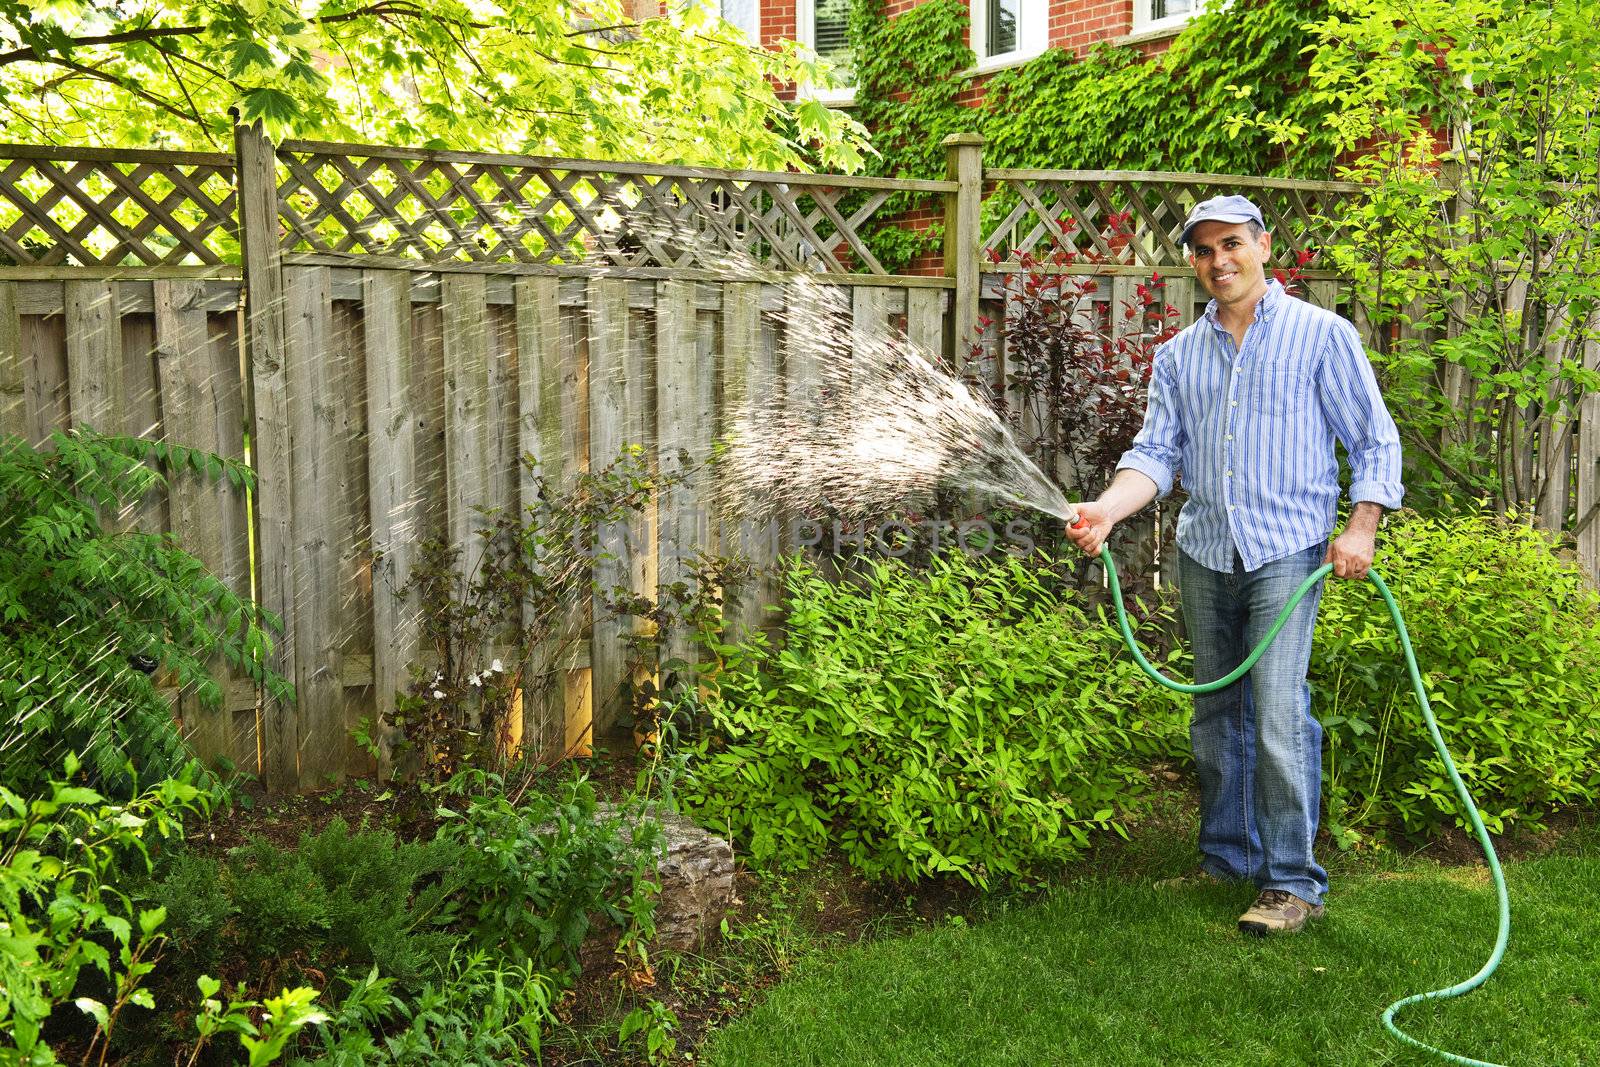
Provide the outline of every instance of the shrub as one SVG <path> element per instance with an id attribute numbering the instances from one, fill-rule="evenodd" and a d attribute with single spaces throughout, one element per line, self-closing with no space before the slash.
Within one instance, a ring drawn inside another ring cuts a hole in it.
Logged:
<path id="1" fill-rule="evenodd" d="M 64 750 L 83 757 L 91 785 L 130 796 L 135 781 L 172 777 L 189 760 L 167 703 L 143 668 L 168 672 L 211 706 L 220 702 L 221 690 L 209 674 L 207 661 L 217 653 L 283 698 L 293 699 L 290 685 L 262 665 L 270 644 L 264 629 L 271 617 L 232 592 L 167 535 L 105 529 L 102 515 L 164 484 L 164 477 L 143 460 L 248 484 L 253 474 L 237 462 L 163 443 L 105 436 L 87 429 L 53 434 L 50 450 L 36 449 L 17 436 L 0 435 L 0 746 L 6 752 L 7 784 L 19 790 L 39 789 Z"/>
<path id="2" fill-rule="evenodd" d="M 1556 806 L 1594 799 L 1600 786 L 1600 701 L 1593 680 L 1600 675 L 1600 598 L 1574 565 L 1558 556 L 1544 535 L 1515 520 L 1479 515 L 1434 519 L 1405 511 L 1390 517 L 1373 566 L 1389 584 L 1402 610 L 1429 696 L 1447 744 L 1490 829 L 1498 832 L 1517 821 L 1537 826 L 1540 815 Z M 1327 793 L 1330 830 L 1345 844 L 1359 839 L 1359 829 L 1428 833 L 1449 825 L 1468 826 L 1440 761 L 1430 743 L 1387 610 L 1368 583 L 1329 582 L 1320 616 L 1311 674 L 1319 712 L 1328 731 Z"/>
<path id="3" fill-rule="evenodd" d="M 662 838 L 659 825 L 627 811 L 602 815 L 592 785 L 581 775 L 560 786 L 557 793 L 533 795 L 518 803 L 501 791 L 498 776 L 469 771 L 461 777 L 481 783 L 475 794 L 464 797 L 459 810 L 442 806 L 438 839 L 461 849 L 459 908 L 475 943 L 511 959 L 531 959 L 540 965 L 578 971 L 578 951 L 596 914 L 620 926 L 624 948 L 639 947 L 654 935 L 655 861 Z"/>
<path id="4" fill-rule="evenodd" d="M 618 924 L 623 949 L 636 951 L 653 933 L 653 873 L 660 828 L 628 811 L 603 813 L 587 780 L 575 776 L 548 792 L 519 791 L 513 799 L 498 776 L 473 770 L 425 791 L 442 802 L 439 827 L 430 840 L 408 841 L 387 830 L 352 830 L 338 819 L 287 848 L 258 837 L 220 857 L 191 853 L 168 856 L 157 879 L 132 894 L 141 904 L 166 916 L 167 958 L 149 983 L 163 1007 L 184 1003 L 206 974 L 222 975 L 239 1002 L 283 982 L 348 983 L 351 991 L 319 1038 L 331 1063 L 496 1063 L 535 1053 L 553 992 L 571 981 L 592 917 L 603 916 Z M 139 1063 L 167 1062 L 171 1044 L 195 1038 L 186 1017 L 141 1019 L 120 1031 L 121 1047 Z M 224 1062 L 214 1044 L 203 1062 Z"/>
<path id="5" fill-rule="evenodd" d="M 1072 593 L 1018 558 L 1002 554 L 976 558 L 955 551 L 934 558 L 925 574 L 892 560 L 869 564 L 856 581 L 832 582 L 798 561 L 787 575 L 787 642 L 780 651 L 758 636 L 722 651 L 726 661 L 708 701 L 712 730 L 697 746 L 681 799 L 706 825 L 725 826 L 760 860 L 798 867 L 836 843 L 851 863 L 870 877 L 910 879 L 947 872 L 982 886 L 993 876 L 1024 876 L 1076 854 L 1098 828 L 1123 833 L 1117 813 L 1135 808 L 1144 780 L 1140 762 L 1170 754 L 1181 737 L 1182 705 L 1165 691 L 1139 681 L 1115 630 L 1074 606 Z"/>
<path id="6" fill-rule="evenodd" d="M 64 779 L 50 783 L 48 794 L 31 800 L 0 785 L 0 1005 L 0 1063 L 48 1065 L 58 1062 L 41 1033 L 59 1006 L 93 1025 L 84 1059 L 111 1034 L 124 1007 L 154 1005 L 144 982 L 160 953 L 164 915 L 159 908 L 137 908 L 115 885 L 128 861 L 149 862 L 150 843 L 181 834 L 183 814 L 205 807 L 209 798 L 187 780 L 166 780 L 125 803 L 112 803 L 92 789 L 71 783 L 79 769 L 76 759 L 68 757 Z M 104 999 L 86 994 L 79 979 L 97 971 L 105 988 Z"/>
<path id="7" fill-rule="evenodd" d="M 409 990 L 439 970 L 460 936 L 443 928 L 451 917 L 447 896 L 457 886 L 460 849 L 443 842 L 407 842 L 386 831 L 354 831 L 338 818 L 320 832 L 303 834 L 293 850 L 256 838 L 223 858 L 191 854 L 176 857 L 146 895 L 167 910 L 169 934 L 179 953 L 180 966 L 215 973 L 244 961 L 277 961 L 275 967 L 315 960 L 315 967 L 365 970 L 374 965 Z M 178 980 L 186 987 L 193 976 L 183 975 Z M 254 980 L 259 974 L 240 973 Z"/>

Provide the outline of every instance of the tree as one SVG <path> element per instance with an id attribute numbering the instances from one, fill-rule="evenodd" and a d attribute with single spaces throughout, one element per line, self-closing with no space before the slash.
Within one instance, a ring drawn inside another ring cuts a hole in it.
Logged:
<path id="1" fill-rule="evenodd" d="M 735 30 L 692 0 L 658 18 L 635 20 L 625 0 L 184 0 L 0 0 L 0 133 L 12 140 L 149 147 L 227 147 L 235 114 L 246 122 L 263 121 L 270 135 L 692 164 L 781 169 L 813 163 L 831 169 L 856 169 L 866 146 L 864 130 L 846 115 L 813 101 L 783 103 L 773 87 L 781 83 L 828 83 L 828 67 L 791 44 L 775 52 L 749 46 Z"/>
<path id="2" fill-rule="evenodd" d="M 1593 516 L 1570 516 L 1571 447 L 1580 399 L 1600 387 L 1600 186 L 1600 115 L 1600 33 L 1588 0 L 1334 0 L 1332 15 L 1314 27 L 1321 41 L 1310 71 L 1317 98 L 1326 103 L 1342 151 L 1355 159 L 1343 176 L 1369 184 L 1369 191 L 1345 218 L 1349 237 L 1328 251 L 1334 264 L 1355 279 L 1355 297 L 1382 337 L 1374 355 L 1419 468 L 1412 487 L 1456 501 L 1487 499 L 1499 510 L 1529 509 L 1547 529 L 1586 524 Z"/>

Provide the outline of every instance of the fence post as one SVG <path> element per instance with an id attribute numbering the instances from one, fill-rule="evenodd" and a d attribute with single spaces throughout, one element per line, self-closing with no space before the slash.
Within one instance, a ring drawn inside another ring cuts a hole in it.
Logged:
<path id="1" fill-rule="evenodd" d="M 960 370 L 965 363 L 964 346 L 975 337 L 979 316 L 981 273 L 980 255 L 983 178 L 983 136 L 974 132 L 948 135 L 941 143 L 946 151 L 947 179 L 959 183 L 958 191 L 945 194 L 944 273 L 956 281 L 947 347 L 953 366 Z"/>
<path id="2" fill-rule="evenodd" d="M 235 127 L 236 186 L 244 280 L 246 376 L 252 396 L 249 427 L 252 464 L 257 476 L 255 507 L 260 605 L 282 620 L 286 631 L 275 637 L 271 666 L 282 676 L 297 683 L 294 650 L 294 584 L 291 569 L 291 498 L 283 263 L 279 237 L 275 149 L 259 125 Z M 295 706 L 262 693 L 262 778 L 269 789 L 293 791 L 298 785 L 298 734 Z"/>

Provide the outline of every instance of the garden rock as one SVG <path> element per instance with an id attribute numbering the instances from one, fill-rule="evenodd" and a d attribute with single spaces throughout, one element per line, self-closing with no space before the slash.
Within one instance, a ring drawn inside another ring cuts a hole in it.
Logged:
<path id="1" fill-rule="evenodd" d="M 721 923 L 733 899 L 733 853 L 730 843 L 675 812 L 652 809 L 644 816 L 660 823 L 665 838 L 656 867 L 660 889 L 655 912 L 656 935 L 650 946 L 654 949 L 690 950 L 699 947 L 720 931 Z M 616 929 L 606 922 L 597 925 L 579 953 L 584 970 L 610 956 L 616 944 Z M 621 811 L 616 805 L 604 803 L 597 806 L 596 818 L 603 821 L 621 816 L 629 820 L 622 829 L 623 836 L 631 840 L 631 820 L 638 817 Z"/>

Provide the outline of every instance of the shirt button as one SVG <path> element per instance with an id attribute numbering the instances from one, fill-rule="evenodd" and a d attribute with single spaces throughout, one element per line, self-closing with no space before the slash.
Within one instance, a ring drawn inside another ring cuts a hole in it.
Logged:
<path id="1" fill-rule="evenodd" d="M 1234 401 L 1230 401 L 1230 407 L 1237 407 L 1237 402 L 1236 400 Z"/>
<path id="2" fill-rule="evenodd" d="M 1231 441 L 1233 438 L 1231 434 L 1225 434 L 1224 441 Z"/>
<path id="3" fill-rule="evenodd" d="M 1227 511 L 1231 512 L 1235 510 L 1235 506 L 1231 504 L 1227 506 Z"/>
<path id="4" fill-rule="evenodd" d="M 1225 470 L 1225 477 L 1231 477 L 1233 472 L 1230 470 Z"/>

